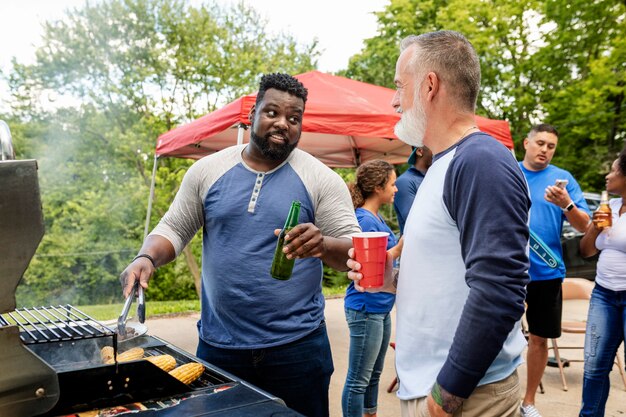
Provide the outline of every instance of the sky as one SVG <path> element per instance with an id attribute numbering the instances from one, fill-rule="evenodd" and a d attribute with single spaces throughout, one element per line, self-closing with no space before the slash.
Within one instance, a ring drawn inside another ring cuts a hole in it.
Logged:
<path id="1" fill-rule="evenodd" d="M 331 72 L 346 68 L 350 57 L 361 50 L 365 38 L 373 37 L 376 33 L 376 19 L 372 12 L 382 10 L 390 0 L 243 0 L 247 5 L 256 9 L 268 22 L 268 30 L 274 33 L 287 32 L 303 43 L 309 43 L 316 37 L 323 52 L 318 61 L 318 70 Z M 31 63 L 34 59 L 34 50 L 39 43 L 42 32 L 41 22 L 61 19 L 68 9 L 80 8 L 86 0 L 0 0 L 0 69 L 7 72 L 12 57 L 16 57 L 20 63 Z M 216 0 L 221 4 L 231 4 L 237 0 Z M 190 0 L 191 4 L 200 4 L 201 0 Z"/>

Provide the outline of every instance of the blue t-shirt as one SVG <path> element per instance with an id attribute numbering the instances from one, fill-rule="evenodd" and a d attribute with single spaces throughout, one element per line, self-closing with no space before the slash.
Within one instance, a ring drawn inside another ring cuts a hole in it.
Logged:
<path id="1" fill-rule="evenodd" d="M 318 258 L 296 259 L 291 279 L 284 281 L 271 278 L 270 271 L 277 240 L 273 230 L 282 228 L 293 199 L 301 202 L 299 223 L 314 223 L 324 236 L 347 239 L 360 231 L 348 190 L 342 178 L 310 155 L 296 148 L 285 161 L 269 172 L 259 172 L 247 165 L 241 155 L 246 145 L 228 148 L 199 160 L 190 167 L 170 208 L 152 233 L 169 239 L 178 255 L 200 228 L 203 232 L 202 279 L 201 301 L 202 309 L 199 325 L 199 338 L 213 346 L 232 349 L 259 349 L 283 345 L 303 337 L 317 329 L 324 318 L 324 298 L 322 294 L 322 261 Z"/>
<path id="2" fill-rule="evenodd" d="M 589 209 L 579 185 L 571 174 L 567 171 L 552 165 L 540 171 L 530 171 L 523 166 L 523 162 L 518 162 L 525 176 L 530 190 L 532 205 L 530 212 L 530 229 L 558 256 L 559 264 L 556 268 L 551 268 L 534 252 L 530 250 L 530 265 L 529 274 L 532 281 L 538 281 L 564 278 L 566 273 L 562 257 L 561 235 L 563 222 L 566 218 L 560 207 L 545 200 L 545 189 L 549 186 L 554 185 L 557 179 L 564 179 L 569 180 L 566 189 L 575 205 L 589 214 Z"/>
<path id="3" fill-rule="evenodd" d="M 426 176 L 414 167 L 411 167 L 396 179 L 397 192 L 394 199 L 394 207 L 398 220 L 401 233 L 404 233 L 404 226 L 419 187 Z"/>
<path id="4" fill-rule="evenodd" d="M 345 307 L 359 311 L 365 311 L 371 313 L 387 313 L 391 310 L 395 301 L 395 295 L 390 293 L 381 292 L 377 293 L 360 292 L 355 289 L 352 281 L 346 290 L 345 303 Z M 356 208 L 356 216 L 363 232 L 385 232 L 389 233 L 387 245 L 387 251 L 396 245 L 397 241 L 392 231 L 383 220 L 381 216 L 374 214 L 363 208 Z"/>

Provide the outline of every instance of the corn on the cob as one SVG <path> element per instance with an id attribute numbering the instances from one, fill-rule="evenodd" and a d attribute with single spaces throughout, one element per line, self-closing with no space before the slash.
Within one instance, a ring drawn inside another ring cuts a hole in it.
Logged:
<path id="1" fill-rule="evenodd" d="M 106 346 L 101 349 L 101 356 L 102 360 L 106 363 L 108 361 L 113 359 L 114 355 L 114 350 L 112 346 Z"/>
<path id="2" fill-rule="evenodd" d="M 169 374 L 184 383 L 189 384 L 194 381 L 201 376 L 204 371 L 204 367 L 202 364 L 195 362 L 191 362 L 180 366 L 169 372 Z"/>
<path id="3" fill-rule="evenodd" d="M 176 361 L 174 357 L 170 355 L 164 354 L 165 355 L 150 356 L 145 359 L 167 372 L 173 370 L 176 366 Z"/>
<path id="4" fill-rule="evenodd" d="M 144 350 L 140 347 L 136 347 L 117 355 L 117 362 L 125 362 L 139 359 L 143 358 L 144 354 Z M 112 358 L 104 363 L 110 364 L 114 362 Z"/>

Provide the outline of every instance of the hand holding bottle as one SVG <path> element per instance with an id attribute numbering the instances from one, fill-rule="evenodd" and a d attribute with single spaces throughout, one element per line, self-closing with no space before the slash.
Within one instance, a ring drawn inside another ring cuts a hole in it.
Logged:
<path id="1" fill-rule="evenodd" d="M 296 259 L 312 257 L 320 258 L 325 254 L 324 240 L 321 232 L 318 227 L 311 223 L 304 223 L 296 226 L 285 234 L 285 239 L 286 243 L 282 250 L 288 259 Z M 282 229 L 276 229 L 274 233 L 279 236 Z"/>
<path id="2" fill-rule="evenodd" d="M 288 280 L 291 276 L 294 265 L 295 259 L 287 256 L 288 250 L 288 242 L 292 239 L 291 234 L 292 229 L 296 226 L 297 227 L 301 203 L 298 201 L 293 201 L 291 206 L 283 228 L 279 230 L 278 239 L 270 272 L 271 276 L 276 279 L 283 280 Z"/>
<path id="3" fill-rule="evenodd" d="M 601 200 L 600 205 L 593 215 L 593 222 L 595 227 L 600 230 L 612 226 L 612 212 L 609 204 L 608 193 L 607 191 L 603 191 L 601 196 Z"/>
<path id="4" fill-rule="evenodd" d="M 604 212 L 601 212 L 597 211 L 593 213 L 593 217 L 592 220 L 595 228 L 602 230 L 607 227 L 610 227 L 611 217 L 611 215 Z"/>

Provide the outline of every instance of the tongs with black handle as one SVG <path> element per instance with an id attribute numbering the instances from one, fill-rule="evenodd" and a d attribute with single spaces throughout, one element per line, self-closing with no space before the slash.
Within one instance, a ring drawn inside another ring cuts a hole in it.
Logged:
<path id="1" fill-rule="evenodd" d="M 118 319 L 117 324 L 118 335 L 122 337 L 126 337 L 126 324 L 131 305 L 136 295 L 138 299 L 137 310 L 137 318 L 139 322 L 143 324 L 145 321 L 145 315 L 146 311 L 145 304 L 144 288 L 136 281 L 130 293 L 126 299 L 122 312 Z"/>

